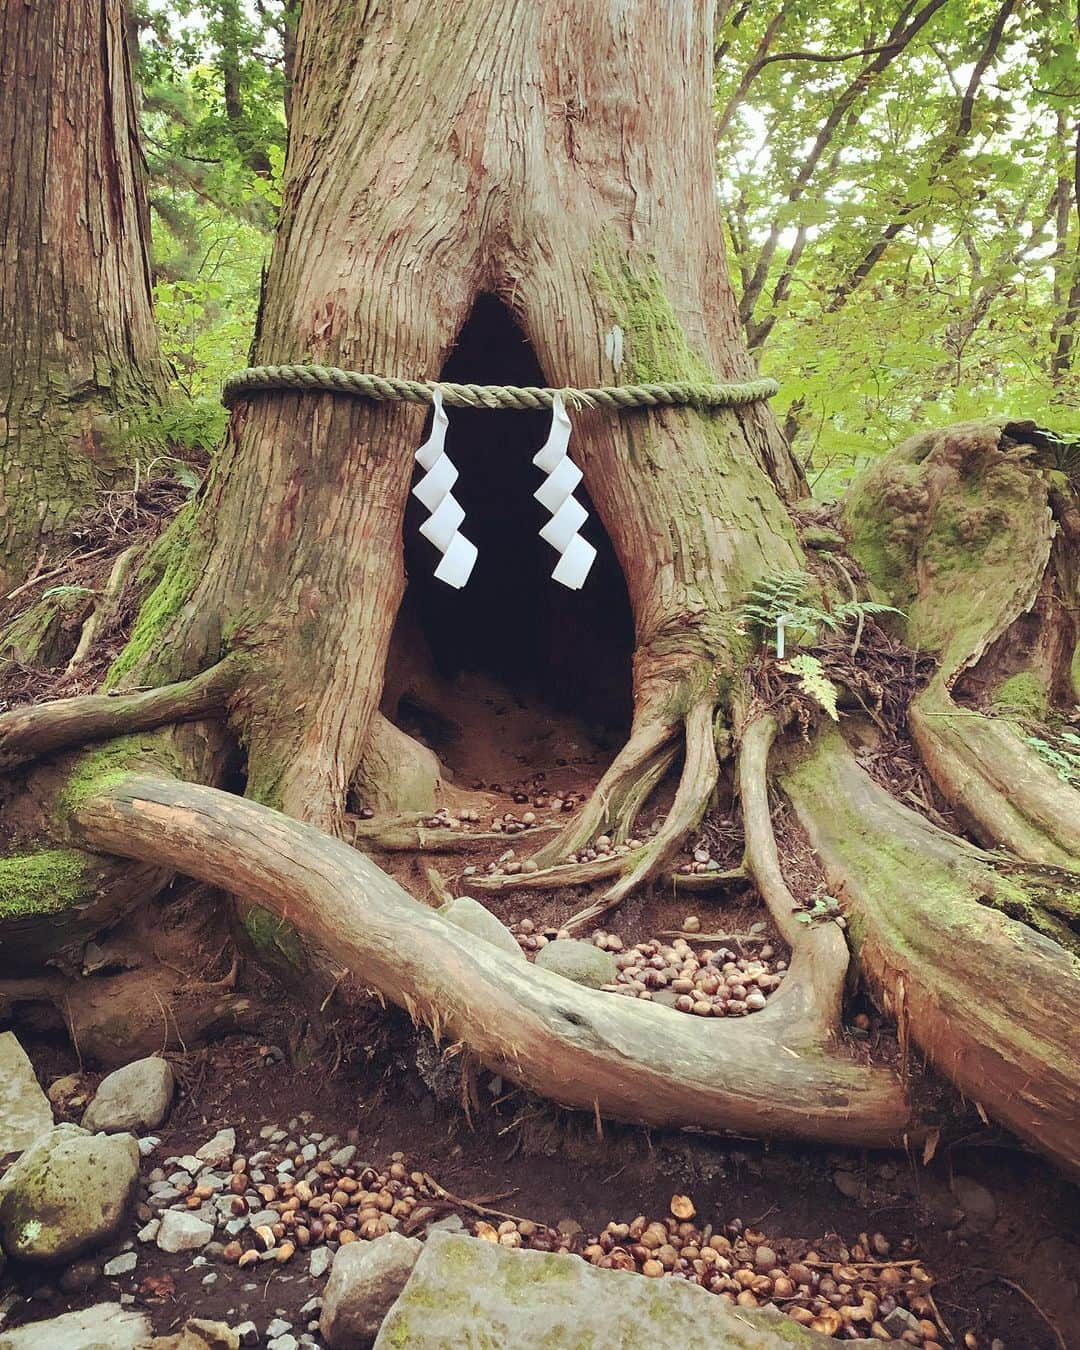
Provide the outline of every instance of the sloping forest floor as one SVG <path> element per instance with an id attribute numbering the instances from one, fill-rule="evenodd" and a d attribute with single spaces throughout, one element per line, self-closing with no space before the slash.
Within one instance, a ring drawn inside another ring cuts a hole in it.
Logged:
<path id="1" fill-rule="evenodd" d="M 220 1129 L 235 1129 L 237 1155 L 266 1152 L 272 1169 L 291 1141 L 356 1147 L 353 1169 L 387 1169 L 394 1160 L 435 1180 L 420 1193 L 427 1224 L 457 1214 L 469 1229 L 525 1219 L 522 1242 L 588 1251 L 610 1223 L 666 1219 L 674 1195 L 691 1197 L 697 1220 L 736 1244 L 747 1229 L 764 1235 L 782 1270 L 809 1260 L 876 1262 L 906 1282 L 916 1262 L 930 1284 L 891 1292 L 927 1324 L 912 1343 L 1053 1350 L 1080 1343 L 1080 1219 L 1072 1186 L 927 1073 L 920 1091 L 942 1128 L 928 1146 L 894 1154 L 802 1148 L 634 1129 L 559 1110 L 481 1069 L 439 1055 L 427 1033 L 359 987 L 302 990 L 283 948 L 280 985 L 252 960 L 249 940 L 222 897 L 201 886 L 178 882 L 148 920 L 136 911 L 97 946 L 77 980 L 129 982 L 128 1011 L 141 1022 L 148 1053 L 168 1042 L 169 1007 L 146 993 L 163 972 L 182 986 L 225 980 L 247 999 L 244 1022 L 205 1046 L 168 1049 L 181 1089 L 171 1115 L 142 1161 L 144 1186 L 167 1175 L 166 1159 L 190 1154 Z M 459 668 L 397 693 L 390 711 L 406 731 L 432 746 L 454 777 L 453 809 L 433 814 L 426 833 L 444 848 L 376 851 L 375 859 L 423 902 L 472 893 L 510 927 L 532 960 L 583 902 L 581 889 L 484 891 L 489 876 L 528 878 L 528 852 L 591 790 L 619 741 L 618 731 L 569 698 L 556 710 L 528 689 Z M 787 953 L 748 881 L 715 876 L 737 869 L 742 850 L 737 812 L 719 802 L 669 878 L 625 902 L 593 937 L 617 962 L 612 992 L 666 1000 L 690 1016 L 751 1016 L 783 979 Z M 76 1277 L 12 1269 L 16 1283 L 0 1307 L 10 1326 L 123 1294 L 148 1310 L 159 1333 L 194 1315 L 255 1323 L 263 1334 L 276 1317 L 316 1343 L 321 1278 L 311 1275 L 310 1254 L 242 1268 L 233 1260 L 166 1253 L 134 1236 L 159 1210 L 145 1188 L 129 1229 Z M 152 483 L 121 500 L 73 543 L 65 564 L 4 601 L 0 627 L 59 589 L 64 605 L 48 632 L 47 651 L 8 649 L 0 673 L 0 707 L 91 690 L 122 646 L 136 606 L 128 588 L 116 587 L 90 652 L 71 665 L 89 597 L 107 590 L 119 555 L 159 533 L 184 493 Z M 75 1120 L 104 1072 L 43 1006 L 27 1004 L 12 1023 L 44 1086 L 74 1074 L 57 1116 Z M 901 736 L 855 718 L 864 766 L 899 796 L 936 819 L 941 809 Z M 844 1014 L 851 1054 L 922 1073 L 862 991 L 852 988 Z M 809 908 L 823 893 L 812 855 L 778 802 L 775 821 L 790 889 Z M 126 1247 L 138 1253 L 134 1271 L 106 1278 L 99 1267 Z M 881 635 L 876 660 L 908 660 Z M 497 822 L 502 839 L 468 841 Z M 640 828 L 664 810 L 663 788 Z M 763 667 L 758 692 L 769 695 L 769 670 Z"/>

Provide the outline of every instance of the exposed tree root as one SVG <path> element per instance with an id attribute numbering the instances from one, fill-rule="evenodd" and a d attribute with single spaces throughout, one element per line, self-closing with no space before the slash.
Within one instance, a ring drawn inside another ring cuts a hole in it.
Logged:
<path id="1" fill-rule="evenodd" d="M 224 711 L 229 697 L 239 682 L 242 666 L 241 658 L 233 655 L 190 679 L 142 692 L 115 695 L 93 694 L 21 707 L 0 715 L 0 771 L 6 771 L 50 753 L 93 740 L 111 738 L 173 723 L 193 720 Z"/>
<path id="2" fill-rule="evenodd" d="M 131 545 L 120 553 L 114 562 L 105 585 L 90 614 L 84 623 L 74 652 L 66 668 L 65 674 L 70 675 L 77 671 L 85 662 L 100 632 L 113 613 L 134 564 L 142 555 L 143 549 L 142 545 Z"/>
<path id="3" fill-rule="evenodd" d="M 827 733 L 785 767 L 781 779 L 843 905 L 862 972 L 897 1019 L 902 1039 L 909 1035 L 948 1078 L 1020 1136 L 1076 1174 L 1080 1171 L 1080 1135 L 1074 1118 L 1080 1094 L 1080 1068 L 1075 1039 L 1080 1017 L 1080 960 L 1062 946 L 1000 912 L 1000 908 L 1028 903 L 1042 878 L 1028 869 L 1005 870 L 997 859 L 943 831 L 896 801 L 863 771 L 837 733 Z"/>
<path id="4" fill-rule="evenodd" d="M 795 917 L 800 908 L 782 875 L 768 800 L 768 756 L 778 729 L 774 717 L 769 714 L 750 722 L 743 733 L 739 759 L 739 782 L 744 828 L 746 865 L 757 886 L 779 933 L 794 951 L 803 951 L 812 957 L 807 968 L 812 972 L 815 996 L 813 1006 L 819 1017 L 819 1028 L 822 1034 L 839 1025 L 849 954 L 842 930 L 834 923 L 805 925 Z"/>
<path id="5" fill-rule="evenodd" d="M 350 839 L 356 848 L 389 851 L 462 853 L 493 843 L 507 843 L 511 840 L 546 836 L 561 826 L 539 824 L 516 836 L 501 832 L 464 830 L 429 826 L 430 814 L 418 815 L 410 813 L 384 819 L 362 820 L 352 817 L 345 817 L 351 829 Z"/>
<path id="6" fill-rule="evenodd" d="M 938 678 L 912 704 L 908 715 L 913 736 L 933 781 L 973 833 L 987 846 L 1002 845 L 1027 862 L 1080 871 L 1080 794 L 1061 781 L 1057 774 L 1026 746 L 1008 721 L 959 708 Z"/>
<path id="7" fill-rule="evenodd" d="M 219 790 L 166 779 L 132 777 L 85 796 L 76 813 L 77 828 L 88 845 L 124 856 L 162 860 L 193 876 L 206 877 L 294 924 L 363 980 L 428 1024 L 436 1036 L 462 1041 L 488 1066 L 562 1104 L 635 1122 L 872 1145 L 896 1144 L 912 1127 L 909 1105 L 892 1073 L 853 1063 L 814 1031 L 818 1019 L 811 952 L 797 951 L 784 987 L 753 1020 L 700 1023 L 644 1001 L 619 1000 L 520 962 L 448 923 L 413 899 L 360 853 L 310 826 Z"/>
<path id="8" fill-rule="evenodd" d="M 121 1066 L 137 1058 L 166 1051 L 187 1051 L 206 1041 L 237 1030 L 257 1034 L 266 1026 L 266 1008 L 245 995 L 210 987 L 186 986 L 178 989 L 176 979 L 161 977 L 162 972 L 139 972 L 73 981 L 59 974 L 0 981 L 0 1020 L 7 1021 L 17 1014 L 20 1021 L 64 1028 L 81 1059 L 109 1068 Z"/>
<path id="9" fill-rule="evenodd" d="M 620 857 L 615 882 L 594 902 L 565 921 L 563 926 L 573 932 L 594 923 L 619 905 L 634 890 L 668 866 L 686 834 L 702 820 L 717 782 L 719 767 L 714 730 L 715 698 L 710 694 L 694 703 L 685 717 L 685 752 L 682 772 L 674 801 L 659 829 L 641 849 Z M 629 783 L 614 816 L 602 819 L 601 783 L 581 814 L 601 815 L 601 822 L 622 833 L 632 826 L 632 818 L 628 819 L 628 803 L 635 816 L 658 777 L 657 760 L 669 756 L 668 736 L 660 737 L 662 724 L 655 726 L 653 743 L 637 762 L 639 771 L 634 780 Z M 575 834 L 584 841 L 594 835 Z"/>
<path id="10" fill-rule="evenodd" d="M 586 845 L 608 828 L 627 837 L 647 795 L 669 765 L 676 752 L 673 744 L 677 730 L 677 724 L 648 717 L 637 719 L 629 737 L 585 803 L 559 835 L 533 857 L 541 869 L 553 866 Z"/>
<path id="11" fill-rule="evenodd" d="M 687 874 L 676 872 L 671 874 L 671 882 L 675 892 L 688 894 L 707 893 L 746 881 L 750 875 L 743 866 L 719 871 Z"/>

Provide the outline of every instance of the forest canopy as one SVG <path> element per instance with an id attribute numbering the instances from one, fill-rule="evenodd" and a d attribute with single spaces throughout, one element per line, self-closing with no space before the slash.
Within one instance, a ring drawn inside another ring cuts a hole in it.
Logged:
<path id="1" fill-rule="evenodd" d="M 980 0 L 815 5 L 774 0 L 765 5 L 729 4 L 717 29 L 715 75 L 718 176 L 730 269 L 747 335 L 763 372 L 781 382 L 776 406 L 817 495 L 835 497 L 856 471 L 915 427 L 1032 410 L 1065 437 L 1080 432 L 1075 332 L 1080 316 L 1080 131 L 1073 23 L 1066 6 Z M 280 195 L 286 136 L 285 105 L 289 4 L 139 0 L 132 13 L 150 184 L 155 304 L 163 345 L 183 400 L 169 434 L 213 446 L 225 422 L 216 398 L 223 376 L 245 363 Z"/>

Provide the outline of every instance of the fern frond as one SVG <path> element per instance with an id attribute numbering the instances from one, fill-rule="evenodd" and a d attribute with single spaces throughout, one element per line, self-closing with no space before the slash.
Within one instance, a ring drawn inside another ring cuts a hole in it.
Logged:
<path id="1" fill-rule="evenodd" d="M 837 687 L 826 675 L 820 660 L 806 653 L 801 653 L 779 666 L 782 670 L 797 677 L 802 691 L 817 702 L 835 722 L 839 720 L 837 705 L 838 691 Z"/>

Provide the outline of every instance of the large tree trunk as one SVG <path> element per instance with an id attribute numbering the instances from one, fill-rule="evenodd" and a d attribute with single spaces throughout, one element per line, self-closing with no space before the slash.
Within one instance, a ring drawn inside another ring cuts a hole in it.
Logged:
<path id="1" fill-rule="evenodd" d="M 624 1008 L 459 939 L 343 842 L 348 787 L 360 776 L 373 794 L 407 752 L 378 713 L 390 640 L 404 586 L 402 526 L 422 414 L 409 405 L 275 390 L 239 402 L 211 482 L 154 557 L 157 578 L 108 683 L 123 696 L 0 718 L 0 750 L 11 764 L 89 737 L 140 732 L 72 760 L 52 805 L 52 829 L 69 843 L 215 878 L 337 952 L 361 979 L 514 1077 L 560 1100 L 633 1119 L 883 1143 L 918 1131 L 897 1076 L 853 1061 L 837 1033 L 849 953 L 837 926 L 798 923 L 772 826 L 766 775 L 782 722 L 754 695 L 737 607 L 752 585 L 805 562 L 788 507 L 804 486 L 768 408 L 574 411 L 574 452 L 624 575 L 635 628 L 632 730 L 593 794 L 523 879 L 611 883 L 580 920 L 597 915 L 661 871 L 704 813 L 720 779 L 740 796 L 748 871 L 793 954 L 790 980 L 755 1023 L 704 1024 L 663 1009 Z M 528 338 L 550 386 L 741 378 L 751 374 L 724 265 L 714 201 L 710 87 L 712 7 L 687 0 L 604 9 L 576 0 L 559 10 L 507 0 L 456 7 L 452 25 L 420 0 L 364 11 L 343 1 L 305 7 L 299 31 L 285 204 L 267 284 L 256 360 L 316 363 L 436 381 L 479 295 L 496 295 Z M 953 878 L 943 937 L 976 920 L 983 900 L 1006 909 L 966 963 L 949 959 L 950 996 L 960 1008 L 993 997 L 993 961 L 1015 943 L 1025 972 L 1048 943 L 1059 1000 L 1049 1030 L 1035 1000 L 1007 1010 L 1016 1028 L 1000 1049 L 1006 1070 L 987 1074 L 982 1105 L 1068 1166 L 1080 1168 L 1080 1144 L 1066 1122 L 1080 1067 L 1061 1047 L 1080 989 L 1072 955 L 1010 913 L 1049 888 L 958 840 L 951 849 L 891 812 L 848 766 L 843 745 L 813 739 L 804 764 L 783 756 L 784 784 L 851 918 L 874 988 L 899 1012 L 902 1028 L 965 1087 L 985 1066 L 978 1038 L 997 1034 L 995 1017 L 957 1017 L 946 1038 L 938 969 L 910 974 L 909 934 L 873 875 L 889 866 L 891 830 L 927 889 L 909 918 L 924 939 L 919 966 L 935 960 L 933 893 L 943 871 Z M 948 616 L 932 698 L 960 697 L 958 681 L 1034 602 L 1050 574 L 1076 582 L 1051 546 L 1049 470 L 1016 453 L 991 481 L 1001 493 L 986 519 L 953 519 L 1006 444 L 998 427 L 972 447 L 962 438 L 904 451 L 862 489 L 851 531 L 874 546 L 869 520 L 910 525 L 887 577 L 929 613 L 972 583 L 940 566 L 935 520 L 950 539 L 990 537 L 1005 518 L 1035 547 L 1030 572 L 1004 580 L 992 550 L 980 617 L 955 640 Z M 681 754 L 681 777 L 663 826 L 642 846 L 609 862 L 562 866 L 564 857 L 606 830 L 625 840 L 651 788 Z M 246 803 L 220 793 L 230 762 L 225 726 L 245 753 Z M 1072 847 L 1061 820 L 1070 798 L 1026 815 L 1060 850 Z M 841 848 L 830 828 L 830 774 L 859 848 Z M 958 797 L 941 756 L 927 755 L 943 793 Z M 1075 871 L 1059 868 L 1054 896 L 1075 889 Z M 27 781 L 44 801 L 55 765 Z M 368 837 L 406 839 L 375 822 Z"/>
<path id="2" fill-rule="evenodd" d="M 35 4 L 7 4 L 0 16 L 0 67 L 5 72 L 5 134 L 0 143 L 2 262 L 0 269 L 0 552 L 0 588 L 21 578 L 40 550 L 97 501 L 97 495 L 133 457 L 124 435 L 126 418 L 160 397 L 165 387 L 151 305 L 141 164 L 120 0 L 45 0 Z"/>

